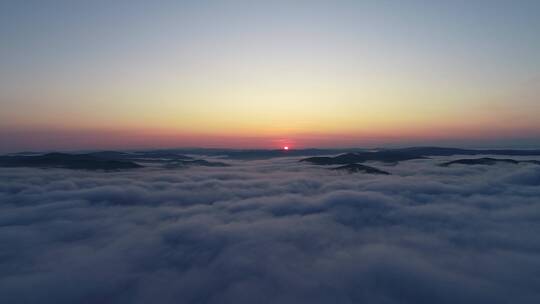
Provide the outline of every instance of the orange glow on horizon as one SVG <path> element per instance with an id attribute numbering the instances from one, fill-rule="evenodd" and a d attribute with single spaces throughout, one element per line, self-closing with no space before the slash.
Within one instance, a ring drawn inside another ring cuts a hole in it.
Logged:
<path id="1" fill-rule="evenodd" d="M 526 136 L 530 138 L 537 138 L 538 134 L 533 128 L 512 128 L 492 130 L 473 126 L 448 126 L 436 128 L 416 128 L 412 126 L 408 128 L 401 128 L 399 133 L 389 130 L 375 129 L 353 132 L 289 132 L 285 134 L 265 133 L 261 134 L 228 132 L 200 132 L 180 131 L 172 129 L 149 129 L 75 128 L 62 127 L 52 128 L 43 125 L 40 131 L 35 131 L 36 128 L 5 128 L 0 131 L 0 137 L 13 144 L 13 148 L 0 146 L 0 151 L 16 152 L 26 150 L 60 149 L 64 150 L 95 149 L 134 149 L 195 147 L 202 148 L 273 149 L 277 148 L 286 151 L 309 148 L 336 148 L 379 147 L 389 145 L 420 145 L 436 143 L 475 143 L 503 137 Z"/>

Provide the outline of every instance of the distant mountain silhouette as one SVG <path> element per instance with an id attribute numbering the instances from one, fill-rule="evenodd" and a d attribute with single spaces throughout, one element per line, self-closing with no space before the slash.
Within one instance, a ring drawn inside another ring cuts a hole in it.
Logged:
<path id="1" fill-rule="evenodd" d="M 331 169 L 333 170 L 346 171 L 350 173 L 359 173 L 376 174 L 389 175 L 391 174 L 387 172 L 376 168 L 364 165 L 358 164 L 348 164 L 346 165 L 341 166 L 337 167 Z"/>
<path id="2" fill-rule="evenodd" d="M 193 159 L 192 157 L 184 155 L 174 150 L 153 150 L 151 151 L 140 151 L 134 152 L 130 155 L 135 158 L 144 158 L 159 159 L 157 158 L 166 159 L 175 159 L 188 160 Z"/>
<path id="3" fill-rule="evenodd" d="M 494 165 L 498 163 L 516 164 L 523 163 L 531 163 L 540 165 L 540 161 L 532 160 L 521 160 L 507 159 L 485 158 L 477 158 L 475 159 L 461 159 L 447 162 L 440 164 L 440 166 L 447 167 L 455 164 L 468 165 Z"/>
<path id="4" fill-rule="evenodd" d="M 125 152 L 115 151 L 101 151 L 77 154 L 62 153 L 32 154 L 27 151 L 25 155 L 19 154 L 13 154 L 0 156 L 0 166 L 7 167 L 29 167 L 79 169 L 92 170 L 112 170 L 138 168 L 144 167 L 136 162 L 147 163 L 162 163 L 168 168 L 192 166 L 223 167 L 229 166 L 228 164 L 220 162 L 213 162 L 202 159 L 195 159 L 192 157 L 180 154 L 174 151 L 164 150 L 150 151 Z"/>
<path id="5" fill-rule="evenodd" d="M 318 165 L 330 165 L 347 164 L 360 163 L 368 161 L 378 161 L 390 163 L 414 159 L 421 159 L 426 157 L 421 155 L 404 152 L 386 151 L 377 151 L 373 152 L 363 152 L 349 153 L 343 154 L 333 157 L 311 157 L 300 160 L 302 162 L 307 162 Z"/>
<path id="6" fill-rule="evenodd" d="M 252 160 L 265 159 L 279 157 L 301 157 L 326 155 L 350 152 L 363 151 L 367 151 L 364 149 L 293 149 L 286 150 L 280 149 L 222 149 L 200 148 L 186 148 L 182 149 L 176 149 L 164 150 L 171 153 L 212 156 L 221 156 L 226 158 L 242 160 Z"/>
<path id="7" fill-rule="evenodd" d="M 212 162 L 201 159 L 197 159 L 195 160 L 172 161 L 166 164 L 167 169 L 168 168 L 175 168 L 189 166 L 196 166 L 215 167 L 227 167 L 231 165 L 225 163 L 219 162 Z"/>
<path id="8" fill-rule="evenodd" d="M 194 158 L 177 153 L 173 151 L 163 150 L 156 150 L 154 151 L 142 151 L 130 152 L 108 151 L 100 151 L 87 153 L 85 154 L 105 159 L 120 160 L 142 161 L 149 160 L 153 161 L 160 160 L 189 160 Z"/>
<path id="9" fill-rule="evenodd" d="M 168 149 L 150 150 L 143 150 L 127 152 L 105 151 L 88 153 L 104 158 L 143 161 L 147 159 L 152 161 L 177 159 L 185 160 L 194 159 L 186 154 L 194 155 L 221 156 L 232 159 L 247 160 L 265 159 L 277 157 L 305 157 L 324 156 L 351 153 L 390 153 L 402 155 L 421 156 L 427 157 L 432 156 L 471 155 L 480 155 L 484 154 L 499 155 L 513 155 L 517 156 L 536 155 L 540 155 L 540 150 L 527 150 L 493 149 L 486 150 L 453 148 L 441 147 L 410 147 L 406 148 L 387 149 L 383 148 L 374 150 L 370 149 L 351 148 L 349 149 L 291 149 L 286 151 L 281 149 L 266 150 L 264 149 L 221 149 L 199 148 Z"/>
<path id="10" fill-rule="evenodd" d="M 51 168 L 81 169 L 88 170 L 108 170 L 131 169 L 143 167 L 136 163 L 128 161 L 106 159 L 87 154 L 48 153 L 48 154 L 29 156 L 0 156 L 0 166 L 9 167 L 28 167 Z"/>
<path id="11" fill-rule="evenodd" d="M 7 167 L 50 167 L 74 169 L 99 170 L 111 170 L 139 168 L 146 163 L 159 163 L 168 168 L 194 166 L 221 167 L 229 165 L 221 162 L 215 162 L 194 158 L 185 154 L 217 156 L 246 160 L 285 157 L 312 156 L 299 160 L 316 165 L 347 165 L 363 163 L 367 161 L 376 161 L 388 163 L 395 163 L 408 160 L 428 158 L 432 156 L 473 155 L 512 155 L 517 156 L 534 155 L 540 155 L 540 150 L 517 150 L 499 149 L 482 150 L 436 147 L 412 147 L 408 148 L 368 150 L 356 149 L 316 149 L 280 150 L 242 150 L 220 149 L 176 149 L 137 151 L 100 151 L 76 154 L 64 153 L 51 153 L 43 154 L 32 152 L 14 153 L 0 157 L 0 166 Z M 458 160 L 441 164 L 443 166 L 449 166 L 453 164 L 485 164 L 490 165 L 498 162 L 515 163 L 533 163 L 540 164 L 540 161 L 521 161 L 508 159 L 482 158 L 474 160 Z M 336 156 L 324 156 L 338 153 L 343 153 Z"/>
<path id="12" fill-rule="evenodd" d="M 99 151 L 97 152 L 92 152 L 83 154 L 85 155 L 92 156 L 100 158 L 115 159 L 121 159 L 126 158 L 133 157 L 133 154 L 125 152 L 111 151 Z"/>
<path id="13" fill-rule="evenodd" d="M 499 149 L 463 149 L 457 148 L 435 147 L 408 147 L 410 148 L 388 149 L 384 149 L 380 151 L 391 151 L 401 153 L 408 153 L 426 156 L 441 156 L 464 155 L 498 155 L 521 156 L 540 156 L 540 150 L 527 150 Z"/>
<path id="14" fill-rule="evenodd" d="M 220 155 L 234 159 L 261 159 L 277 157 L 310 157 L 352 153 L 356 154 L 369 153 L 386 153 L 404 156 L 425 156 L 423 157 L 436 156 L 469 155 L 500 155 L 523 156 L 540 156 L 540 150 L 524 150 L 502 149 L 466 149 L 442 147 L 411 147 L 407 148 L 381 149 L 374 151 L 371 149 L 361 149 L 357 148 L 351 149 L 291 149 L 287 151 L 281 150 L 244 150 L 222 149 L 186 149 L 170 150 L 179 153 L 211 155 Z M 396 162 L 402 160 L 379 160 L 387 162 Z M 380 157 L 385 154 L 377 154 Z"/>

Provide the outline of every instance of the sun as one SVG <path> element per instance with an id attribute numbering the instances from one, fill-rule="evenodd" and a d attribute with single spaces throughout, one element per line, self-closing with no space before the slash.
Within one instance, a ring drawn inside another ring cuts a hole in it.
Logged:
<path id="1" fill-rule="evenodd" d="M 287 146 L 285 146 L 284 145 L 283 150 L 289 150 L 289 147 Z"/>

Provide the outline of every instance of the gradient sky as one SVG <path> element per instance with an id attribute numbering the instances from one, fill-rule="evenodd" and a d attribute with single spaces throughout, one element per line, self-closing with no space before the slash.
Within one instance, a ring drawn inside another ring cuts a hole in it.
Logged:
<path id="1" fill-rule="evenodd" d="M 0 150 L 179 147 L 188 146 L 212 147 L 276 148 L 286 145 L 294 147 L 355 147 L 389 145 L 434 144 L 477 146 L 540 147 L 540 1 L 154 1 L 4 1 L 0 1 Z"/>

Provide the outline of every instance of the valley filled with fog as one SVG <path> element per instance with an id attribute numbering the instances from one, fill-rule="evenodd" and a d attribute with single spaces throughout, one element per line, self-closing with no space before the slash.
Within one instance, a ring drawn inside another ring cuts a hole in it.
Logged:
<path id="1" fill-rule="evenodd" d="M 299 161 L 299 156 L 250 160 L 206 158 L 222 162 L 227 166 L 160 167 L 150 166 L 133 170 L 103 171 L 27 168 L 0 168 L 0 303 L 369 303 L 534 303 L 540 294 L 540 166 L 533 163 L 499 163 L 488 165 L 439 165 L 460 158 L 456 156 L 436 156 L 393 163 L 369 162 L 363 163 L 386 171 L 388 175 L 343 172 Z M 514 156 L 513 159 L 540 160 L 538 156 Z"/>

